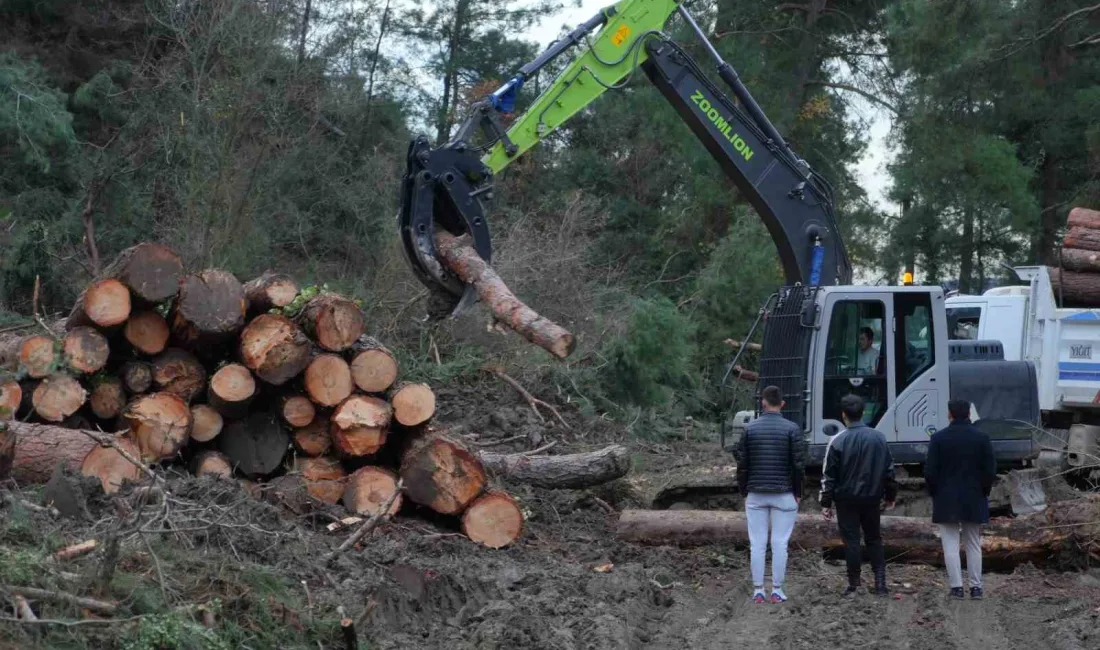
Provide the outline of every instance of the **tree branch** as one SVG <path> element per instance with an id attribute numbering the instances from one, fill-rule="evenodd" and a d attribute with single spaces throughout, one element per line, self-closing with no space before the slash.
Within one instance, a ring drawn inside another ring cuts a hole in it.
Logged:
<path id="1" fill-rule="evenodd" d="M 852 92 L 859 95 L 872 102 L 888 109 L 896 115 L 900 114 L 899 109 L 891 103 L 867 91 L 855 86 L 849 84 L 819 80 L 811 80 L 807 82 L 808 87 L 814 85 Z"/>

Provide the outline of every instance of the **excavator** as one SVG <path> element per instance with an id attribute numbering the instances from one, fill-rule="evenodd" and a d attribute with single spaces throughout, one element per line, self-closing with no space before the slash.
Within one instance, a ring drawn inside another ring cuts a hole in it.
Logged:
<path id="1" fill-rule="evenodd" d="M 1040 421 L 1034 364 L 1027 361 L 1006 361 L 998 341 L 951 340 L 945 310 L 945 290 L 939 286 L 853 286 L 852 266 L 836 222 L 831 184 L 801 158 L 771 123 L 731 64 L 721 57 L 682 0 L 623 0 L 607 7 L 554 43 L 491 94 L 475 103 L 449 140 L 434 147 L 423 134 L 410 142 L 402 188 L 399 230 L 405 257 L 417 277 L 437 295 L 447 296 L 446 310 L 455 315 L 477 299 L 476 291 L 451 273 L 438 259 L 433 235 L 439 227 L 455 235 L 468 235 L 478 256 L 491 263 L 492 247 L 484 204 L 492 198 L 493 177 L 608 91 L 624 87 L 640 67 L 763 221 L 775 244 L 786 282 L 765 303 L 746 341 L 762 331 L 757 392 L 770 384 L 780 387 L 786 402 L 783 415 L 803 428 L 808 439 L 810 465 L 820 467 L 829 438 L 842 430 L 840 399 L 849 392 L 860 395 L 866 402 L 865 421 L 886 434 L 896 463 L 921 466 L 931 434 L 948 424 L 948 398 L 970 400 L 973 420 L 990 434 L 998 461 L 1004 466 L 1027 465 L 1039 455 L 1033 434 Z M 574 46 L 582 46 L 576 57 L 506 130 L 499 115 L 513 113 L 519 88 L 549 63 Z M 681 19 L 702 44 L 720 80 L 737 100 L 730 100 L 681 45 L 663 31 L 674 17 Z"/>

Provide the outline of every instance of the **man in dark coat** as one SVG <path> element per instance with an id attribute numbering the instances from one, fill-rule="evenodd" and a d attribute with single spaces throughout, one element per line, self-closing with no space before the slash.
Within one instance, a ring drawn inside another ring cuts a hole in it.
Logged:
<path id="1" fill-rule="evenodd" d="M 971 598 L 980 599 L 983 594 L 981 578 L 982 555 L 980 537 L 980 526 L 989 522 L 988 498 L 996 476 L 996 463 L 989 436 L 972 425 L 969 418 L 971 405 L 968 401 L 955 399 L 949 402 L 950 425 L 932 435 L 926 458 L 925 477 L 926 485 L 933 499 L 933 522 L 939 525 L 952 597 L 962 599 L 964 595 L 960 555 L 960 534 L 965 543 Z"/>

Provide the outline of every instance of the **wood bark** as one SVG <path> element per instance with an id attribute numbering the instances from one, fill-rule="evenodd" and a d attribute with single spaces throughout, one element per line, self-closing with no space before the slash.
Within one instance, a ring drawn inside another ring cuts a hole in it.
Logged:
<path id="1" fill-rule="evenodd" d="M 102 369 L 108 362 L 110 350 L 106 337 L 98 331 L 90 327 L 80 326 L 69 330 L 62 340 L 62 347 L 63 353 L 67 359 L 69 367 L 81 373 L 92 374 Z"/>
<path id="2" fill-rule="evenodd" d="M 303 455 L 312 457 L 321 456 L 327 454 L 333 444 L 329 431 L 330 424 L 328 416 L 317 416 L 307 426 L 296 429 L 293 433 L 292 438 L 295 449 Z"/>
<path id="3" fill-rule="evenodd" d="M 501 548 L 517 541 L 523 533 L 524 515 L 518 503 L 509 495 L 500 491 L 490 491 L 475 499 L 462 515 L 462 530 L 472 540 L 490 548 Z"/>
<path id="4" fill-rule="evenodd" d="M 14 418 L 19 410 L 22 402 L 22 389 L 18 382 L 14 381 L 5 381 L 0 383 L 0 421 L 8 420 Z"/>
<path id="5" fill-rule="evenodd" d="M 325 353 L 316 356 L 308 365 L 304 374 L 304 385 L 306 393 L 313 402 L 321 406 L 330 407 L 335 406 L 350 396 L 354 387 L 349 367 L 344 359 L 334 354 Z"/>
<path id="6" fill-rule="evenodd" d="M 631 462 L 628 450 L 620 445 L 612 445 L 602 449 L 590 452 L 550 456 L 529 456 L 521 453 L 507 454 L 480 452 L 478 456 L 486 470 L 492 475 L 541 488 L 562 489 L 580 489 L 603 484 L 625 476 L 630 470 Z"/>
<path id="7" fill-rule="evenodd" d="M 125 391 L 121 380 L 116 377 L 109 377 L 100 381 L 95 381 L 89 398 L 89 405 L 94 415 L 103 420 L 111 420 L 119 416 L 127 402 Z"/>
<path id="8" fill-rule="evenodd" d="M 403 426 L 410 427 L 419 426 L 429 421 L 435 412 L 435 394 L 427 384 L 419 383 L 401 383 L 391 392 L 390 401 L 393 407 L 393 419 Z"/>
<path id="9" fill-rule="evenodd" d="M 1088 495 L 1080 499 L 1049 504 L 1045 511 L 1013 518 L 994 518 L 983 530 L 982 541 L 983 557 L 986 562 L 1000 561 L 1015 564 L 1042 562 L 1075 542 L 1097 539 L 1100 534 L 1100 495 Z M 624 510 L 620 516 L 616 533 L 620 540 L 648 544 L 694 546 L 714 543 L 731 544 L 743 547 L 749 544 L 744 512 L 681 510 Z M 942 564 L 942 548 L 937 527 L 927 518 L 888 516 L 881 517 L 881 528 L 888 555 L 907 562 Z M 843 548 L 836 522 L 824 519 L 821 515 L 800 513 L 790 544 L 802 548 L 834 550 Z"/>
<path id="10" fill-rule="evenodd" d="M 123 364 L 120 370 L 120 376 L 124 386 L 130 394 L 141 394 L 149 391 L 153 383 L 153 377 L 152 366 L 148 363 L 140 361 L 130 361 Z"/>
<path id="11" fill-rule="evenodd" d="M 217 437 L 222 431 L 224 427 L 224 420 L 222 415 L 210 405 L 202 404 L 191 406 L 192 426 L 189 439 L 196 442 L 207 442 Z"/>
<path id="12" fill-rule="evenodd" d="M 106 277 L 117 279 L 127 287 L 134 298 L 149 305 L 160 303 L 174 296 L 178 289 L 183 270 L 182 259 L 168 247 L 156 243 L 144 242 L 124 250 L 115 259 L 102 273 Z"/>
<path id="13" fill-rule="evenodd" d="M 57 371 L 60 351 L 54 339 L 45 335 L 34 335 L 22 340 L 20 348 L 19 359 L 20 366 L 33 378 L 43 378 Z"/>
<path id="14" fill-rule="evenodd" d="M 123 417 L 129 426 L 132 438 L 140 449 L 141 457 L 145 462 L 158 462 L 172 457 L 180 450 L 189 438 L 192 426 L 191 411 L 185 401 L 175 394 L 168 392 L 158 392 L 141 396 L 129 404 L 123 412 Z"/>
<path id="15" fill-rule="evenodd" d="M 397 379 L 399 367 L 395 357 L 392 352 L 375 339 L 364 335 L 357 340 L 351 347 L 350 368 L 353 380 L 357 387 L 365 393 L 382 393 L 389 389 Z"/>
<path id="16" fill-rule="evenodd" d="M 197 455 L 192 459 L 191 466 L 191 472 L 197 476 L 210 475 L 228 478 L 232 478 L 233 474 L 233 468 L 231 462 L 225 455 L 220 452 L 212 450 L 207 450 Z"/>
<path id="17" fill-rule="evenodd" d="M 298 321 L 311 338 L 327 351 L 340 352 L 347 349 L 360 338 L 364 331 L 365 325 L 363 314 L 354 302 L 342 296 L 332 293 L 323 293 L 310 300 L 302 309 L 298 317 Z"/>
<path id="18" fill-rule="evenodd" d="M 344 492 L 347 473 L 338 459 L 328 457 L 306 458 L 296 458 L 294 465 L 294 471 L 301 474 L 305 481 L 307 492 L 315 498 L 330 504 L 336 504 L 341 498 Z"/>
<path id="19" fill-rule="evenodd" d="M 70 329 L 81 326 L 93 326 L 107 331 L 116 329 L 128 319 L 132 309 L 130 292 L 122 282 L 112 278 L 105 278 L 91 283 L 77 299 L 66 322 L 65 329 Z"/>
<path id="20" fill-rule="evenodd" d="M 1080 227 L 1070 227 L 1063 240 L 1063 247 L 1096 251 L 1100 251 L 1100 230 Z"/>
<path id="21" fill-rule="evenodd" d="M 442 514 L 458 515 L 484 490 L 487 480 L 485 470 L 480 460 L 457 438 L 449 435 L 443 431 L 425 429 L 410 437 L 407 448 L 402 456 L 400 475 L 405 485 L 405 492 L 412 501 Z"/>
<path id="22" fill-rule="evenodd" d="M 34 390 L 32 397 L 32 402 L 35 412 L 43 419 L 50 422 L 60 422 L 74 413 L 86 402 L 87 393 L 77 380 L 67 375 L 57 374 L 43 379 Z"/>
<path id="23" fill-rule="evenodd" d="M 312 345 L 303 331 L 291 320 L 282 316 L 270 314 L 261 314 L 252 320 L 242 331 L 240 339 L 240 355 L 243 363 L 261 379 L 270 384 L 278 386 L 299 375 L 309 365 Z"/>
<path id="24" fill-rule="evenodd" d="M 467 234 L 457 238 L 441 229 L 435 233 L 435 243 L 445 266 L 466 283 L 473 285 L 496 319 L 511 328 L 530 342 L 541 347 L 560 359 L 566 359 L 575 349 L 575 337 L 568 331 L 537 313 L 518 299 L 488 264 L 478 255 Z"/>
<path id="25" fill-rule="evenodd" d="M 280 308 L 289 305 L 295 298 L 299 290 L 298 284 L 288 275 L 267 270 L 262 275 L 242 285 L 248 302 L 248 311 L 250 315 L 257 315 L 273 308 Z"/>
<path id="26" fill-rule="evenodd" d="M 1100 274 L 1084 273 L 1054 269 L 1050 275 L 1051 283 L 1055 298 L 1063 301 L 1068 305 L 1082 305 L 1087 306 L 1100 305 Z"/>
<path id="27" fill-rule="evenodd" d="M 245 323 L 247 303 L 241 283 L 230 273 L 217 269 L 208 269 L 184 277 L 180 282 L 179 291 L 173 304 L 169 319 L 173 338 L 181 346 L 193 349 L 215 345 L 225 342 L 242 329 Z"/>
<path id="28" fill-rule="evenodd" d="M 1076 227 L 1094 230 L 1100 230 L 1100 210 L 1094 210 L 1081 207 L 1077 207 L 1072 209 L 1069 213 L 1067 221 L 1067 227 L 1072 228 Z"/>
<path id="29" fill-rule="evenodd" d="M 1063 248 L 1061 252 L 1061 267 L 1066 270 L 1073 271 L 1091 273 L 1100 273 L 1100 251 L 1093 251 L 1069 248 Z M 1057 269 L 1052 272 L 1057 273 Z"/>
<path id="30" fill-rule="evenodd" d="M 388 469 L 368 465 L 358 469 L 347 478 L 345 489 L 342 496 L 344 505 L 351 513 L 377 515 L 394 494 L 398 479 L 397 475 Z M 391 516 L 395 515 L 400 510 L 403 498 L 399 493 L 386 512 Z"/>
<path id="31" fill-rule="evenodd" d="M 136 312 L 127 320 L 123 331 L 125 339 L 139 352 L 146 355 L 156 355 L 162 352 L 167 346 L 170 334 L 167 322 L 158 312 L 150 310 Z"/>
<path id="32" fill-rule="evenodd" d="M 202 364 L 194 355 L 187 351 L 179 348 L 169 348 L 152 360 L 152 382 L 156 390 L 172 394 L 189 403 L 206 388 L 206 381 L 207 377 L 205 368 Z"/>
<path id="33" fill-rule="evenodd" d="M 248 413 L 248 408 L 255 396 L 257 391 L 256 383 L 250 371 L 242 365 L 234 363 L 230 363 L 221 367 L 211 378 L 207 392 L 209 404 L 226 418 L 242 418 Z"/>
<path id="34" fill-rule="evenodd" d="M 307 427 L 314 419 L 316 414 L 316 410 L 311 400 L 303 395 L 284 396 L 280 401 L 280 413 L 286 423 L 292 427 L 297 428 Z"/>
<path id="35" fill-rule="evenodd" d="M 250 478 L 260 478 L 269 475 L 277 470 L 282 462 L 289 445 L 289 435 L 277 414 L 258 411 L 250 414 L 247 418 L 227 423 L 225 429 L 218 438 L 218 447 L 244 475 Z"/>
<path id="36" fill-rule="evenodd" d="M 15 421 L 0 424 L 0 428 L 9 436 L 15 435 L 14 454 L 11 467 L 11 478 L 22 484 L 45 484 L 51 477 L 57 464 L 61 463 L 63 468 L 73 473 L 80 473 L 84 460 L 93 449 L 99 446 L 95 440 L 79 431 L 52 425 L 32 424 Z"/>

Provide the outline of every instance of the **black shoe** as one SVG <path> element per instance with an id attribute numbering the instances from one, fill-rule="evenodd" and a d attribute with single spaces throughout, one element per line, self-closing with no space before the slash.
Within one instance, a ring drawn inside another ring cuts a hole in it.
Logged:
<path id="1" fill-rule="evenodd" d="M 983 599 L 983 589 L 980 587 L 971 587 L 970 591 L 970 595 L 971 599 Z"/>
<path id="2" fill-rule="evenodd" d="M 850 598 L 858 593 L 858 585 L 849 585 L 841 595 L 844 598 Z"/>
<path id="3" fill-rule="evenodd" d="M 950 593 L 950 597 L 961 600 L 965 598 L 964 589 L 960 587 L 958 588 L 951 588 Z"/>
<path id="4" fill-rule="evenodd" d="M 876 584 L 873 590 L 873 594 L 880 596 L 885 596 L 890 594 L 889 590 L 885 584 Z"/>

